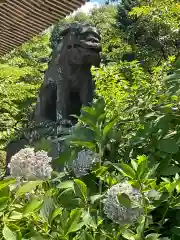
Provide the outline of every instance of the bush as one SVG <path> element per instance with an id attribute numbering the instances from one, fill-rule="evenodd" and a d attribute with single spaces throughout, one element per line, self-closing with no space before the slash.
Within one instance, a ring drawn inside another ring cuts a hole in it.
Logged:
<path id="1" fill-rule="evenodd" d="M 129 97 L 121 97 L 123 103 L 114 101 L 114 106 L 129 107 L 137 107 L 130 111 L 130 117 L 134 116 L 135 122 L 131 123 L 122 120 L 122 116 L 111 108 L 110 114 L 106 111 L 107 107 L 102 97 L 94 101 L 92 107 L 83 108 L 82 114 L 79 118 L 79 122 L 76 126 L 71 135 L 67 136 L 65 150 L 55 162 L 57 164 L 67 163 L 66 171 L 59 173 L 53 172 L 51 179 L 46 181 L 40 180 L 25 182 L 18 182 L 14 179 L 10 178 L 5 179 L 0 182 L 1 200 L 1 223 L 2 237 L 6 239 L 41 239 L 130 239 L 134 240 L 151 239 L 178 239 L 180 223 L 179 218 L 179 192 L 180 180 L 179 175 L 180 169 L 178 155 L 179 157 L 179 90 L 177 86 L 179 78 L 179 70 L 175 70 L 172 75 L 162 78 L 170 67 L 169 63 L 159 69 L 155 69 L 153 79 L 144 76 L 136 63 L 131 63 L 139 69 L 135 73 L 132 67 L 132 73 L 134 80 L 130 83 L 124 80 L 128 87 L 122 90 L 122 94 L 131 91 L 137 101 L 129 102 Z M 86 171 L 80 171 L 76 176 L 77 170 L 84 169 L 86 157 L 89 162 L 86 166 Z M 144 81 L 137 81 L 139 76 L 143 76 Z M 151 85 L 154 78 L 156 84 Z M 102 75 L 107 73 L 105 69 Z M 112 84 L 112 89 L 116 88 Z M 118 97 L 122 95 L 114 95 Z"/>
<path id="2" fill-rule="evenodd" d="M 40 154 L 32 154 L 25 156 L 20 152 L 14 157 L 16 161 L 11 172 L 13 176 L 0 180 L 0 239 L 19 239 L 26 240 L 51 239 L 74 240 L 79 239 L 104 240 L 108 239 L 133 240 L 178 240 L 180 235 L 179 201 L 180 193 L 180 165 L 179 161 L 180 147 L 179 121 L 180 111 L 179 99 L 180 95 L 179 86 L 180 73 L 178 60 L 174 65 L 175 56 L 157 62 L 155 58 L 162 59 L 157 50 L 153 51 L 153 57 L 150 53 L 152 49 L 142 48 L 141 44 L 138 45 L 140 61 L 142 55 L 147 61 L 120 62 L 123 52 L 131 50 L 129 45 L 122 40 L 122 33 L 114 30 L 116 7 L 103 7 L 98 10 L 91 11 L 91 20 L 101 30 L 103 47 L 104 63 L 112 62 L 108 65 L 104 65 L 99 69 L 92 69 L 93 74 L 96 85 L 96 98 L 91 107 L 84 107 L 78 123 L 71 134 L 65 138 L 64 150 L 57 159 L 53 159 L 52 164 L 54 168 L 64 165 L 64 172 L 52 172 L 50 180 L 48 177 L 51 169 L 46 153 Z M 29 44 L 5 59 L 12 68 L 2 63 L 1 80 L 0 86 L 3 90 L 8 85 L 6 93 L 0 91 L 2 96 L 1 105 L 1 137 L 3 147 L 9 135 L 13 135 L 12 127 L 20 120 L 19 130 L 26 119 L 24 110 L 29 103 L 34 101 L 36 89 L 39 85 L 42 75 L 38 71 L 43 69 L 43 65 L 37 63 L 37 58 L 48 54 L 47 35 L 45 35 L 41 43 L 35 38 L 36 46 Z M 162 10 L 158 5 L 154 7 L 155 1 L 151 2 L 156 14 L 154 19 L 163 14 L 163 21 L 171 26 L 171 21 L 176 11 L 174 7 L 179 5 L 174 2 L 172 6 L 166 5 L 171 8 L 170 15 L 166 14 L 167 10 L 161 0 Z M 153 24 L 152 11 L 146 12 L 147 9 L 143 7 L 131 9 L 131 18 L 139 13 L 142 18 L 141 24 L 144 25 L 143 17 L 152 21 L 151 26 L 147 20 L 146 27 L 154 32 L 152 28 Z M 76 21 L 91 21 L 88 16 L 79 14 Z M 23 86 L 22 92 L 15 97 L 19 85 Z M 104 25 L 108 15 L 110 20 Z M 174 47 L 172 53 L 176 52 L 176 47 Z M 19 177 L 13 178 L 18 173 Z M 46 146 L 40 146 L 45 150 Z M 25 53 L 29 51 L 30 55 Z M 148 42 L 145 47 L 149 46 Z"/>

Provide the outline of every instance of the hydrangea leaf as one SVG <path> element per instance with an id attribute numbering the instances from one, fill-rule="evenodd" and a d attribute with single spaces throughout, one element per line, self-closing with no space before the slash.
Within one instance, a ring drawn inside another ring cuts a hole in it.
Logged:
<path id="1" fill-rule="evenodd" d="M 40 214 L 44 219 L 45 220 L 48 222 L 51 222 L 51 218 L 53 213 L 55 209 L 55 206 L 54 201 L 51 197 L 47 197 L 45 198 L 40 211 Z"/>
<path id="2" fill-rule="evenodd" d="M 75 232 L 82 228 L 83 224 L 84 226 L 84 221 L 81 219 L 82 215 L 82 210 L 80 209 L 74 209 L 71 211 L 70 218 L 68 220 L 67 226 L 65 230 L 65 234 L 68 235 L 70 233 Z"/>
<path id="3" fill-rule="evenodd" d="M 118 193 L 118 199 L 119 203 L 128 208 L 132 207 L 131 206 L 131 201 L 128 195 L 124 193 Z"/>
<path id="4" fill-rule="evenodd" d="M 161 235 L 156 233 L 152 233 L 148 235 L 144 238 L 147 240 L 158 240 L 160 236 Z"/>
<path id="5" fill-rule="evenodd" d="M 103 132 L 103 139 L 105 139 L 113 127 L 117 121 L 118 118 L 117 117 L 111 121 L 104 127 Z"/>
<path id="6" fill-rule="evenodd" d="M 17 240 L 17 236 L 15 232 L 11 231 L 7 226 L 4 226 L 3 231 L 2 231 L 4 239 L 7 240 Z"/>
<path id="7" fill-rule="evenodd" d="M 90 197 L 90 199 L 92 204 L 96 203 L 95 202 L 103 197 L 103 195 L 97 194 Z"/>
<path id="8" fill-rule="evenodd" d="M 39 208 L 43 202 L 43 201 L 35 198 L 33 199 L 24 206 L 23 214 L 26 215 L 35 211 L 38 209 L 39 209 Z"/>
<path id="9" fill-rule="evenodd" d="M 134 170 L 128 165 L 123 163 L 120 163 L 119 165 L 120 167 L 126 175 L 132 179 L 135 179 L 136 174 Z"/>
<path id="10" fill-rule="evenodd" d="M 86 187 L 85 183 L 78 179 L 74 179 L 74 187 L 76 195 L 82 198 L 84 199 L 82 200 L 86 200 L 87 198 L 87 185 Z"/>
<path id="11" fill-rule="evenodd" d="M 6 178 L 8 179 L 1 180 L 0 183 L 0 190 L 10 185 L 11 184 L 12 184 L 16 183 L 16 179 L 12 178 Z"/>
<path id="12" fill-rule="evenodd" d="M 176 145 L 176 140 L 174 139 L 163 139 L 159 141 L 159 143 L 158 148 L 162 151 L 167 153 L 176 154 L 178 152 L 179 148 L 177 144 Z"/>
<path id="13" fill-rule="evenodd" d="M 26 183 L 17 190 L 16 195 L 19 196 L 23 195 L 23 194 L 31 192 L 33 190 L 38 186 L 42 185 L 43 181 L 37 180 L 39 181 L 30 181 L 27 183 Z"/>
<path id="14" fill-rule="evenodd" d="M 73 188 L 74 184 L 74 182 L 70 180 L 66 180 L 68 181 L 64 181 L 57 185 L 56 187 L 59 189 L 64 189 Z"/>

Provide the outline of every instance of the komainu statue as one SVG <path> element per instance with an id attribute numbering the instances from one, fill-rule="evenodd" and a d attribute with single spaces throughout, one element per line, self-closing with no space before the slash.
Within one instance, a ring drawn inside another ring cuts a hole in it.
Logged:
<path id="1" fill-rule="evenodd" d="M 87 106 L 92 102 L 93 98 L 94 87 L 90 70 L 92 65 L 98 67 L 101 61 L 100 56 L 101 48 L 100 39 L 100 35 L 96 28 L 86 24 L 73 23 L 68 25 L 60 32 L 59 32 L 54 29 L 50 38 L 52 48 L 51 59 L 48 64 L 48 68 L 45 73 L 44 80 L 39 92 L 37 103 L 33 115 L 33 121 L 29 123 L 29 125 L 24 131 L 20 138 L 12 141 L 7 145 L 6 166 L 6 175 L 10 174 L 7 166 L 12 156 L 18 152 L 18 151 L 26 146 L 34 146 L 41 138 L 45 138 L 58 136 L 58 132 L 59 126 L 65 125 L 66 127 L 76 123 L 76 120 L 70 115 L 80 115 L 81 106 Z"/>
<path id="2" fill-rule="evenodd" d="M 92 77 L 90 69 L 92 65 L 99 66 L 100 62 L 100 54 L 101 49 L 100 40 L 100 36 L 96 29 L 88 25 L 76 24 L 71 24 L 64 29 L 58 36 L 53 36 L 53 32 L 51 38 L 58 38 L 52 52 L 52 59 L 49 63 L 47 71 L 46 70 L 44 81 L 41 88 L 35 112 L 35 121 L 40 122 L 48 120 L 53 121 L 57 121 L 61 119 L 68 120 L 72 120 L 71 114 L 80 115 L 80 110 L 82 105 L 87 105 L 93 100 L 93 86 Z"/>

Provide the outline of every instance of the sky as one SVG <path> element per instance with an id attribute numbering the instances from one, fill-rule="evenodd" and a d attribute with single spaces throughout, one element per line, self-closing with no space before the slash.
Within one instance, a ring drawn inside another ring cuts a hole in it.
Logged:
<path id="1" fill-rule="evenodd" d="M 100 3 L 100 4 L 105 2 L 105 0 L 90 0 L 90 2 L 96 2 Z"/>
<path id="2" fill-rule="evenodd" d="M 98 8 L 99 5 L 104 3 L 106 1 L 104 0 L 91 0 L 88 2 L 86 2 L 86 4 L 82 6 L 82 7 L 77 10 L 80 11 L 78 10 L 88 13 L 92 8 L 97 6 Z M 76 10 L 74 13 L 73 11 L 73 15 L 77 12 Z"/>

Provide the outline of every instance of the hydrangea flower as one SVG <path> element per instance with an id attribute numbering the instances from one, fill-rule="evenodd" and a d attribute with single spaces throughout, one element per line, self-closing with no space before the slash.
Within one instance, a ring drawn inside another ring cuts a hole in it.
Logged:
<path id="1" fill-rule="evenodd" d="M 47 152 L 43 151 L 34 152 L 34 148 L 26 148 L 21 150 L 11 158 L 11 162 L 7 165 L 10 169 L 10 175 L 17 178 L 21 177 L 25 180 L 45 179 L 50 178 L 52 170 L 50 163 L 52 159 L 51 157 L 48 157 Z"/>
<path id="2" fill-rule="evenodd" d="M 154 189 L 153 189 L 149 191 L 144 194 L 150 199 L 154 199 L 158 200 L 161 196 L 161 193 L 157 191 Z"/>
<path id="3" fill-rule="evenodd" d="M 95 153 L 89 150 L 83 150 L 79 152 L 76 160 L 74 160 L 72 165 L 73 171 L 76 177 L 79 177 L 84 176 L 88 174 L 89 170 L 91 170 L 94 163 L 99 162 L 99 159 L 98 154 Z"/>
<path id="4" fill-rule="evenodd" d="M 141 195 L 139 191 L 131 186 L 128 182 L 122 182 L 124 183 L 119 183 L 113 186 L 108 190 L 104 200 L 103 199 L 104 207 L 104 212 L 107 216 L 110 219 L 115 223 L 117 223 L 121 225 L 128 224 L 132 224 L 135 220 L 136 222 L 141 215 L 142 215 L 143 211 L 143 210 L 139 205 L 141 199 Z M 118 196 L 119 192 L 121 194 L 123 193 L 127 195 L 136 207 L 135 208 L 131 207 L 128 208 L 123 205 L 119 203 Z"/>

